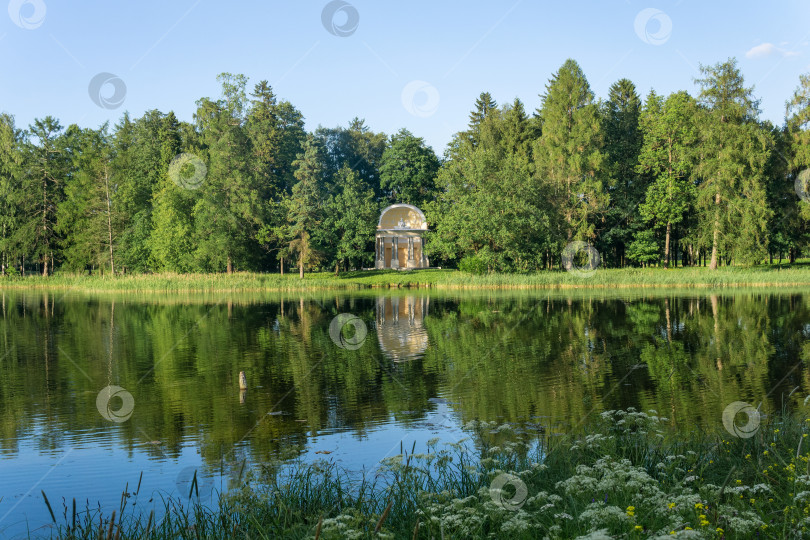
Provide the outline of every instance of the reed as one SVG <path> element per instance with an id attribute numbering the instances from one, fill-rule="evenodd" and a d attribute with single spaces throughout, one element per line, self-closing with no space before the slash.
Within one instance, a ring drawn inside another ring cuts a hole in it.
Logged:
<path id="1" fill-rule="evenodd" d="M 573 272 L 549 271 L 526 274 L 495 273 L 475 275 L 455 270 L 428 269 L 409 271 L 374 270 L 341 273 L 338 277 L 331 273 L 308 273 L 303 280 L 296 275 L 284 275 L 241 272 L 232 274 L 151 274 L 116 276 L 91 276 L 60 273 L 53 276 L 0 277 L 0 289 L 45 289 L 93 292 L 186 293 L 216 293 L 305 291 L 334 290 L 352 291 L 380 288 L 493 289 L 568 289 L 611 288 L 710 288 L 733 287 L 810 286 L 810 266 L 799 265 L 784 267 L 763 265 L 751 267 L 725 267 L 712 271 L 706 268 L 597 269 L 592 275 L 584 276 Z"/>

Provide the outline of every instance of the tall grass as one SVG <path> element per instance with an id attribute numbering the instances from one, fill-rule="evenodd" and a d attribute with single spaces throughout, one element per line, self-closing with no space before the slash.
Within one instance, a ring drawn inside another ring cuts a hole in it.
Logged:
<path id="1" fill-rule="evenodd" d="M 807 442 L 810 420 L 784 413 L 766 419 L 750 439 L 730 435 L 670 431 L 667 418 L 632 410 L 603 412 L 576 434 L 561 437 L 548 435 L 544 430 L 521 432 L 510 426 L 474 422 L 466 426 L 475 444 L 430 442 L 422 454 L 413 447 L 383 461 L 379 471 L 356 477 L 329 461 L 298 465 L 281 474 L 256 469 L 211 507 L 166 501 L 160 517 L 135 514 L 123 502 L 117 517 L 86 509 L 77 517 L 65 508 L 53 531 L 61 538 L 345 538 L 722 538 L 806 538 L 810 519 L 810 449 Z"/>
<path id="2" fill-rule="evenodd" d="M 531 289 L 610 288 L 770 286 L 810 286 L 810 266 L 797 266 L 786 268 L 765 265 L 757 267 L 725 267 L 712 271 L 706 268 L 649 269 L 599 269 L 588 277 L 563 271 L 550 271 L 527 274 L 507 274 L 497 273 L 474 275 L 454 270 L 427 269 L 410 271 L 373 270 L 341 273 L 338 277 L 331 273 L 308 273 L 303 280 L 296 274 L 267 274 L 242 272 L 231 274 L 145 274 L 121 276 L 92 276 L 61 273 L 53 276 L 0 277 L 0 288 L 15 289 L 54 289 L 99 292 L 152 292 L 156 293 L 181 292 L 266 292 L 334 290 L 354 291 L 369 288 L 415 288 L 424 287 L 442 289 Z"/>

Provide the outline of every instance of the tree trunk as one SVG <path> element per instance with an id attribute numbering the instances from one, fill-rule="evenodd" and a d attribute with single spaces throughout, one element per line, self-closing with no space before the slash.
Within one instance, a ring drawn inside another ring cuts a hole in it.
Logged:
<path id="1" fill-rule="evenodd" d="M 47 253 L 44 257 L 43 263 L 42 274 L 43 278 L 48 276 L 48 258 Z"/>
<path id="2" fill-rule="evenodd" d="M 281 257 L 280 260 L 280 275 L 284 276 L 284 257 Z"/>
<path id="3" fill-rule="evenodd" d="M 670 256 L 670 249 L 671 227 L 671 222 L 668 221 L 666 228 L 665 245 L 664 262 L 665 268 L 669 268 Z"/>
<path id="4" fill-rule="evenodd" d="M 299 262 L 299 275 L 300 279 L 303 279 L 304 277 L 304 268 L 303 259 L 300 259 Z"/>
<path id="5" fill-rule="evenodd" d="M 712 252 L 710 264 L 710 270 L 716 270 L 718 266 L 718 247 L 719 225 L 719 216 L 720 194 L 716 192 L 715 199 L 715 217 L 713 235 Z"/>
<path id="6" fill-rule="evenodd" d="M 226 270 L 227 274 L 232 274 L 233 272 L 233 266 L 232 259 L 230 255 L 228 255 L 227 258 L 227 263 Z"/>

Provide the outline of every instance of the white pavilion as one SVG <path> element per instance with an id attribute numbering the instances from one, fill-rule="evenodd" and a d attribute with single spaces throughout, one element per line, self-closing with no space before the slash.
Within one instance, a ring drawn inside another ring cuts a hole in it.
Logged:
<path id="1" fill-rule="evenodd" d="M 375 269 L 401 269 L 424 268 L 429 267 L 429 261 L 423 250 L 424 234 L 427 230 L 427 223 L 423 212 L 415 206 L 406 204 L 396 204 L 386 207 L 382 212 L 378 223 L 376 235 L 375 260 Z"/>

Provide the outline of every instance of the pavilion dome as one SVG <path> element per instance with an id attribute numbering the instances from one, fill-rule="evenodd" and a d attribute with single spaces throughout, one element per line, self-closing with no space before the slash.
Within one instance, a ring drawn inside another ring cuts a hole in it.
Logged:
<path id="1" fill-rule="evenodd" d="M 424 214 L 420 209 L 415 206 L 407 204 L 394 204 L 385 208 L 381 213 L 377 228 L 385 230 L 394 229 L 427 230 L 427 222 Z"/>

